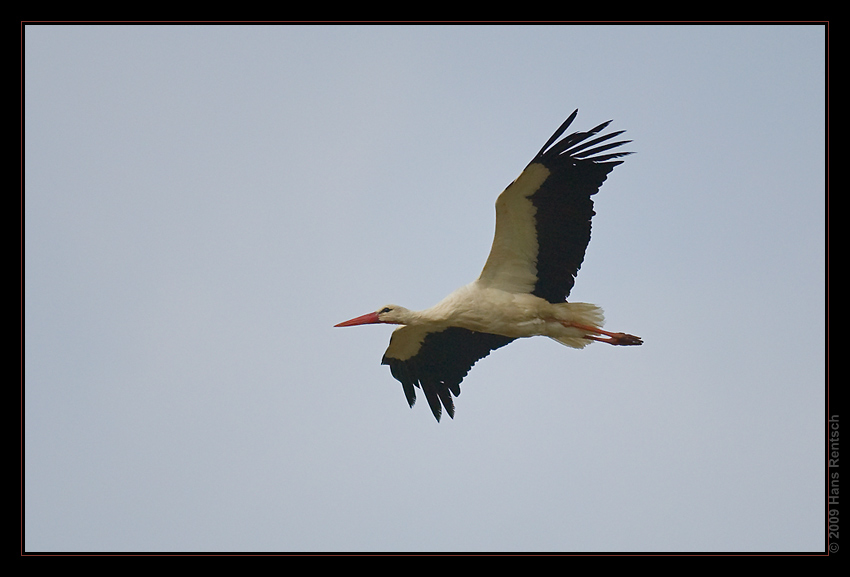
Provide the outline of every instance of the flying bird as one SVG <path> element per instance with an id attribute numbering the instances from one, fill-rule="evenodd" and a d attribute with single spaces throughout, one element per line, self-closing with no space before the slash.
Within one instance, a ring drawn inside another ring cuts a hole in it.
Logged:
<path id="1" fill-rule="evenodd" d="M 567 301 L 590 239 L 594 195 L 611 172 L 629 152 L 608 152 L 631 141 L 610 141 L 625 131 L 598 135 L 610 124 L 610 120 L 588 131 L 572 133 L 560 139 L 576 117 L 578 109 L 568 117 L 516 179 L 499 196 L 496 202 L 496 229 L 491 251 L 481 274 L 475 281 L 456 290 L 430 309 L 415 312 L 396 305 L 386 305 L 375 311 L 335 325 L 339 327 L 379 323 L 403 325 L 393 332 L 382 362 L 401 383 L 408 403 L 412 408 L 416 400 L 415 388 L 420 388 L 438 422 L 444 409 L 454 419 L 454 397 L 460 396 L 460 383 L 477 361 L 519 337 L 547 336 L 567 346 L 579 349 L 594 341 L 617 345 L 641 345 L 643 340 L 631 334 L 603 331 L 603 311 L 594 304 Z"/>

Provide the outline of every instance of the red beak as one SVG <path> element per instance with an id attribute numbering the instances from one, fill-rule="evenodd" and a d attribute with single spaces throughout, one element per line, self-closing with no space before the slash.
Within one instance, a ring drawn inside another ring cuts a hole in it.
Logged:
<path id="1" fill-rule="evenodd" d="M 380 323 L 377 312 L 372 312 L 337 324 L 333 326 L 337 327 L 356 326 L 356 325 L 371 324 Z"/>

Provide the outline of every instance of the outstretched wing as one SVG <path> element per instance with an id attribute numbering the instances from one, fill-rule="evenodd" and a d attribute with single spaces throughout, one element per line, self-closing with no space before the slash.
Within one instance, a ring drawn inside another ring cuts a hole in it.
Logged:
<path id="1" fill-rule="evenodd" d="M 517 293 L 530 293 L 553 303 L 564 302 L 571 291 L 590 239 L 591 219 L 594 214 L 592 198 L 615 166 L 623 162 L 617 159 L 630 152 L 603 153 L 631 141 L 607 142 L 625 131 L 596 136 L 612 121 L 605 122 L 586 132 L 575 132 L 559 140 L 578 114 L 576 109 L 553 135 L 515 181 L 498 198 L 496 204 L 496 231 L 490 254 L 478 281 L 483 285 Z"/>
<path id="2" fill-rule="evenodd" d="M 460 383 L 474 364 L 494 350 L 510 343 L 514 338 L 455 327 L 450 327 L 434 332 L 424 326 L 401 326 L 392 333 L 390 344 L 382 360 L 382 364 L 389 365 L 392 374 L 402 385 L 408 403 L 412 407 L 416 400 L 415 386 L 421 388 L 435 417 L 439 422 L 444 407 L 449 416 L 454 418 L 453 394 L 456 398 L 460 393 Z"/>

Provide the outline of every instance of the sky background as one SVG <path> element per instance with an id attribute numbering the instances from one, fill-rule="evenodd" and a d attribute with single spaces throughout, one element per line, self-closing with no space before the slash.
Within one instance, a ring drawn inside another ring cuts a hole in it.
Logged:
<path id="1" fill-rule="evenodd" d="M 25 28 L 24 538 L 27 551 L 823 551 L 825 544 L 825 30 L 819 26 L 29 26 Z M 391 303 L 421 310 L 478 276 L 492 242 L 495 200 L 575 107 L 577 131 L 613 118 L 612 130 L 626 129 L 634 153 L 615 169 L 597 196 L 592 239 L 570 299 L 602 305 L 609 329 L 642 336 L 643 347 L 590 346 L 579 352 L 542 337 L 517 341 L 479 362 L 463 382 L 455 418 L 436 423 L 423 397 L 409 410 L 400 385 L 380 363 L 392 327 L 333 328 L 334 324 Z"/>

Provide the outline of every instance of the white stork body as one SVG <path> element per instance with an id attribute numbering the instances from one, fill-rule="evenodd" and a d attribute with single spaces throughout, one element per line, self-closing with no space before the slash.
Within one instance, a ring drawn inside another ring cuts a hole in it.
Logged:
<path id="1" fill-rule="evenodd" d="M 629 141 L 620 141 L 593 147 L 622 133 L 618 132 L 588 140 L 607 126 L 610 120 L 587 132 L 574 133 L 555 142 L 577 116 L 577 109 L 559 128 L 518 178 L 500 195 L 496 203 L 496 231 L 490 254 L 479 279 L 457 290 L 429 309 L 414 312 L 393 304 L 335 326 L 381 323 L 405 325 L 395 330 L 382 362 L 401 383 L 411 408 L 416 398 L 414 387 L 421 387 L 438 422 L 443 408 L 454 417 L 453 397 L 460 394 L 459 384 L 476 361 L 518 337 L 547 336 L 573 348 L 582 348 L 594 340 L 616 345 L 640 345 L 641 339 L 632 335 L 603 331 L 603 310 L 592 304 L 566 302 L 589 241 L 593 204 L 591 199 L 614 166 L 622 163 L 613 159 L 629 153 L 598 154 Z"/>

